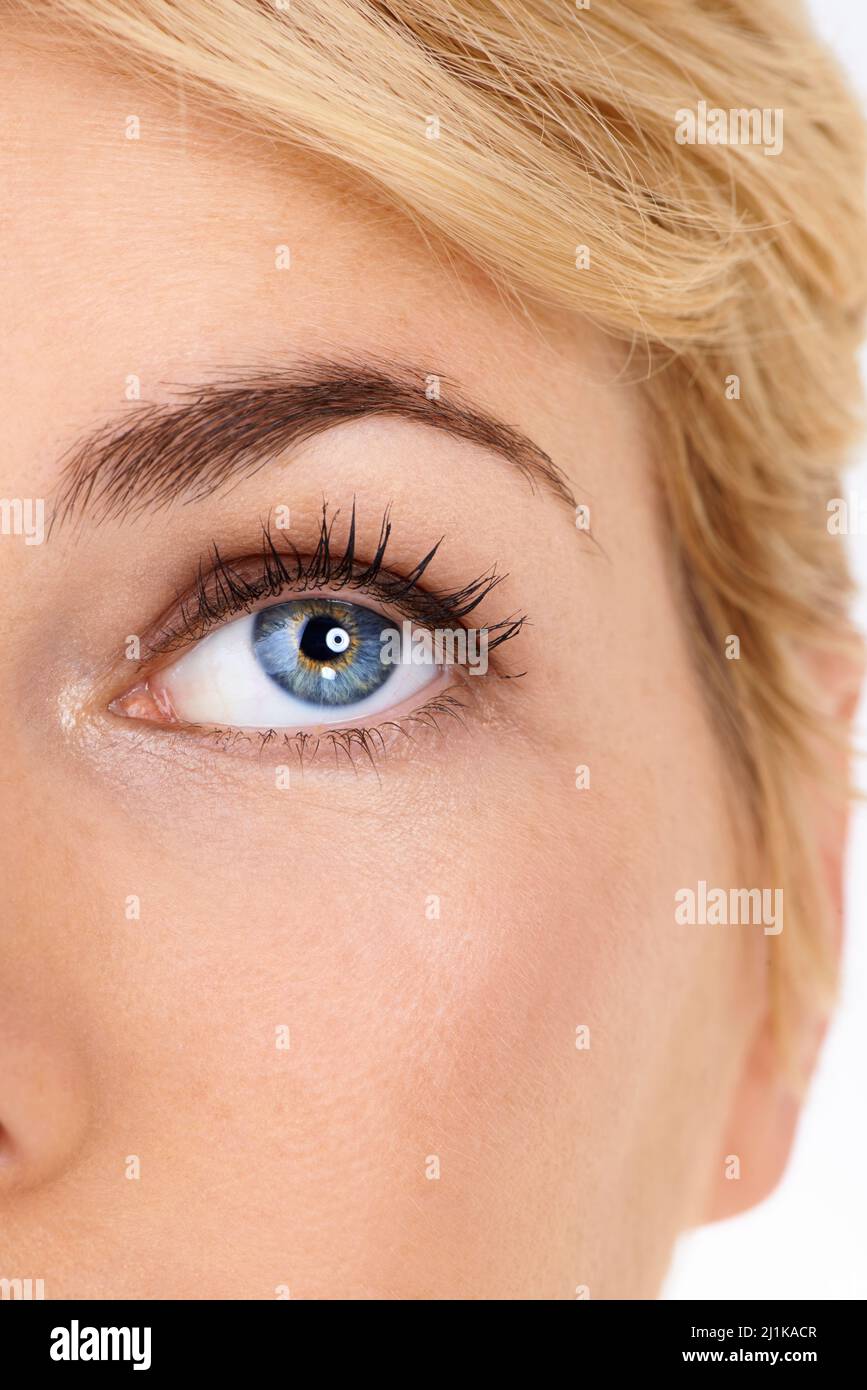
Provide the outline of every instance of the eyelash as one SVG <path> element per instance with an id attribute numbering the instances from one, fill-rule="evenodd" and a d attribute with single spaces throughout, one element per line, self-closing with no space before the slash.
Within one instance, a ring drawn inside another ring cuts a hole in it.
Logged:
<path id="1" fill-rule="evenodd" d="M 386 755 L 385 731 L 390 730 L 412 741 L 412 727 L 417 725 L 438 731 L 443 718 L 452 718 L 463 726 L 465 704 L 449 691 L 429 700 L 417 710 L 396 720 L 383 720 L 379 724 L 366 727 L 357 726 L 328 730 L 318 734 L 309 734 L 302 730 L 291 733 L 275 729 L 251 732 L 234 729 L 211 729 L 202 735 L 214 746 L 226 751 L 238 744 L 257 743 L 260 756 L 272 745 L 295 752 L 302 770 L 306 759 L 312 761 L 318 757 L 324 744 L 334 752 L 336 765 L 342 752 L 346 755 L 351 766 L 355 767 L 355 752 L 362 753 L 376 771 L 376 759 Z"/>
<path id="2" fill-rule="evenodd" d="M 506 577 L 493 568 L 461 588 L 436 591 L 422 588 L 420 583 L 442 544 L 442 537 L 404 577 L 386 568 L 386 556 L 393 532 L 389 506 L 385 509 L 372 562 L 360 564 L 356 557 L 356 505 L 353 501 L 347 539 L 336 548 L 333 530 L 341 512 L 337 508 L 329 518 L 328 503 L 323 504 L 317 544 L 309 557 L 305 559 L 284 532 L 275 533 L 269 521 L 262 526 L 262 543 L 255 573 L 247 571 L 252 560 L 226 562 L 214 542 L 209 570 L 201 560 L 192 594 L 176 601 L 175 616 L 149 644 L 144 664 L 195 643 L 233 616 L 250 611 L 263 600 L 291 592 L 330 589 L 362 593 L 386 603 L 419 626 L 430 629 L 463 623 Z M 199 738 L 224 751 L 258 742 L 259 754 L 277 748 L 294 750 L 301 766 L 317 757 L 324 746 L 333 750 L 336 763 L 344 753 L 353 767 L 358 752 L 375 768 L 377 758 L 385 755 L 387 730 L 412 741 L 415 728 L 438 729 L 444 720 L 453 719 L 463 726 L 465 703 L 450 690 L 433 697 L 412 713 L 364 727 L 341 727 L 314 734 L 279 730 L 249 731 L 216 728 L 199 730 Z M 528 619 L 523 613 L 486 624 L 488 654 L 519 633 Z M 502 679 L 515 679 L 498 672 Z"/>
<path id="3" fill-rule="evenodd" d="M 382 516 L 379 539 L 372 562 L 361 566 L 356 560 L 356 507 L 353 501 L 348 537 L 339 553 L 334 551 L 333 530 L 341 511 L 336 510 L 329 521 L 327 504 L 323 505 L 318 543 L 312 555 L 306 561 L 288 537 L 277 539 L 269 521 L 262 527 L 262 546 L 258 574 L 250 576 L 223 559 L 215 542 L 212 548 L 209 572 L 201 561 L 191 600 L 178 600 L 178 617 L 149 646 L 149 657 L 165 655 L 198 641 L 229 617 L 249 611 L 264 598 L 277 598 L 288 590 L 301 593 L 314 589 L 350 590 L 380 599 L 420 626 L 432 629 L 463 622 L 506 577 L 493 569 L 459 589 L 436 591 L 420 588 L 420 581 L 439 550 L 441 538 L 404 578 L 386 569 L 385 559 L 392 532 L 389 507 Z M 527 618 L 523 614 L 486 624 L 488 653 L 519 633 Z"/>

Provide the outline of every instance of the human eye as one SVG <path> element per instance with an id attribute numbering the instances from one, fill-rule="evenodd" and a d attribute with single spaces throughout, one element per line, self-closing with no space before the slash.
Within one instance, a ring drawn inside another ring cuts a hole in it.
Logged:
<path id="1" fill-rule="evenodd" d="M 479 684 L 464 677 L 487 674 L 489 652 L 517 633 L 525 620 L 519 615 L 472 628 L 471 618 L 501 580 L 494 569 L 468 584 L 438 591 L 426 586 L 426 575 L 439 543 L 405 574 L 392 571 L 386 561 L 392 526 L 387 511 L 370 561 L 357 554 L 355 508 L 341 545 L 324 507 L 318 541 L 307 558 L 265 528 L 260 556 L 226 562 L 214 548 L 210 572 L 201 567 L 195 591 L 179 604 L 152 643 L 140 678 L 109 703 L 110 712 L 178 732 L 212 730 L 224 739 L 227 733 L 295 736 L 305 741 L 349 729 L 356 737 L 423 716 L 429 725 L 436 714 L 459 714 L 468 688 Z"/>
<path id="2" fill-rule="evenodd" d="M 371 718 L 398 707 L 443 679 L 443 664 L 413 660 L 412 627 L 369 605 L 320 595 L 281 601 L 223 625 L 196 643 L 193 649 L 156 673 L 148 687 L 154 707 L 172 722 L 249 729 L 296 729 Z"/>

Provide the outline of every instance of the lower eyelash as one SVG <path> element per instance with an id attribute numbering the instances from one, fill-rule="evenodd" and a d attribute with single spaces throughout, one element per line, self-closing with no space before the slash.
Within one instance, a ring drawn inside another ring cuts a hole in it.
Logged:
<path id="1" fill-rule="evenodd" d="M 207 741 L 226 753 L 241 744 L 246 745 L 251 753 L 257 750 L 259 755 L 291 754 L 298 758 L 299 771 L 303 772 L 305 763 L 311 763 L 332 750 L 336 766 L 340 766 L 340 754 L 344 755 L 357 771 L 357 758 L 364 758 L 376 771 L 376 760 L 388 757 L 387 733 L 413 741 L 413 728 L 439 733 L 444 722 L 452 718 L 465 728 L 464 711 L 467 705 L 450 690 L 432 698 L 417 710 L 396 720 L 383 720 L 380 724 L 363 727 L 348 726 L 311 734 L 301 730 L 292 733 L 277 729 L 255 731 L 235 729 L 202 729 L 198 731 L 198 741 Z"/>

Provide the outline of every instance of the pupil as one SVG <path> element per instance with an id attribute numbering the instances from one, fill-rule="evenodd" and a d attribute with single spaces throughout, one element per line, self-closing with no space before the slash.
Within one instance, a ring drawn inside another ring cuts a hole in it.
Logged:
<path id="1" fill-rule="evenodd" d="M 349 645 L 348 634 L 334 622 L 333 617 L 326 615 L 315 615 L 308 619 L 301 634 L 299 649 L 309 660 L 326 664 L 332 659 L 335 652 L 344 652 Z"/>
<path id="2" fill-rule="evenodd" d="M 382 634 L 392 621 L 365 606 L 305 598 L 272 605 L 256 613 L 252 633 L 252 648 L 260 668 L 282 689 L 295 698 L 323 709 L 349 707 L 380 689 L 392 673 L 392 667 L 381 660 Z"/>

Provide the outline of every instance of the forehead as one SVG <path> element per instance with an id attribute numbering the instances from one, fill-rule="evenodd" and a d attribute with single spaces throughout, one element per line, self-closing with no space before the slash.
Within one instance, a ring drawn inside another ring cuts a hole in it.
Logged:
<path id="1" fill-rule="evenodd" d="M 140 80 L 91 65 L 71 52 L 40 51 L 32 37 L 25 47 L 11 43 L 5 50 L 2 95 L 4 139 L 0 168 L 7 219 L 4 293 L 14 324 L 50 310 L 56 322 L 72 314 L 78 328 L 98 334 L 106 349 L 166 355 L 165 314 L 170 313 L 177 358 L 197 350 L 203 334 L 215 349 L 236 343 L 238 333 L 251 344 L 338 327 L 344 335 L 363 309 L 365 330 L 399 332 L 402 304 L 416 303 L 425 322 L 441 319 L 442 276 L 408 221 L 380 206 L 348 177 L 242 129 L 229 113 L 211 113 L 182 91 L 163 91 L 143 75 Z"/>
<path id="2" fill-rule="evenodd" d="M 522 342 L 521 326 L 481 274 L 419 232 L 357 176 L 249 131 L 230 110 L 210 110 L 183 88 L 163 89 L 145 72 L 136 80 L 67 50 L 40 45 L 38 32 L 5 44 L 0 99 L 7 138 L 0 153 L 0 176 L 6 213 L 3 294 L 15 322 L 32 319 L 33 309 L 50 315 L 52 329 L 62 322 L 105 342 L 107 351 L 176 357 L 180 364 L 206 340 L 216 352 L 244 343 L 248 347 L 332 334 L 398 339 L 409 330 L 431 344 L 456 350 L 456 312 L 471 361 L 483 344 L 490 357 L 490 316 L 513 348 Z M 171 316 L 172 346 L 165 341 L 166 314 Z"/>
<path id="3" fill-rule="evenodd" d="M 360 352 L 407 354 L 446 367 L 471 386 L 482 375 L 507 375 L 515 354 L 539 346 L 478 272 L 437 250 L 402 216 L 345 173 L 242 129 L 230 112 L 210 112 L 183 90 L 163 91 L 150 79 L 114 73 L 66 50 L 50 50 L 32 35 L 5 45 L 0 102 L 5 139 L 0 156 L 0 198 L 5 209 L 0 280 L 7 351 L 15 382 L 6 379 L 11 399 L 20 403 L 20 422 L 62 418 L 84 428 L 98 406 L 123 400 L 124 384 L 133 373 L 151 395 L 164 381 L 189 380 L 213 363 L 250 366 L 299 353 Z M 27 454 L 40 453 L 53 440 L 29 438 Z"/>
<path id="4" fill-rule="evenodd" d="M 356 175 L 247 129 L 229 107 L 209 108 L 180 84 L 165 88 L 146 72 L 124 73 L 51 42 L 38 27 L 3 36 L 0 118 L 8 135 L 0 149 L 0 203 L 5 209 L 0 277 L 7 368 L 0 389 L 7 441 L 6 494 L 51 496 L 58 480 L 61 460 L 78 437 L 124 406 L 131 378 L 146 401 L 217 372 L 273 366 L 316 355 L 395 358 L 445 374 L 481 405 L 532 438 L 573 477 L 610 451 L 610 432 L 631 429 L 621 390 L 605 386 L 618 375 L 602 336 L 570 317 L 530 317 L 516 308 L 480 270 L 417 227 Z"/>

